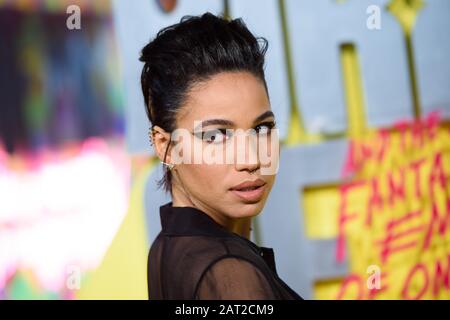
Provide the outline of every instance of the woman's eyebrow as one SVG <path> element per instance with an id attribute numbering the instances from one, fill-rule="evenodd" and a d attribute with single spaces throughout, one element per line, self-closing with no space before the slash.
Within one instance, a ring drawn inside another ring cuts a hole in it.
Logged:
<path id="1" fill-rule="evenodd" d="M 274 113 L 273 112 L 269 110 L 270 111 L 267 111 L 263 113 L 257 117 L 255 119 L 253 123 L 256 124 L 261 121 L 267 118 L 271 117 L 275 117 Z"/>
<path id="2" fill-rule="evenodd" d="M 211 125 L 221 125 L 232 126 L 235 124 L 232 121 L 223 119 L 209 119 L 203 121 L 198 125 L 194 128 L 194 131 L 198 131 L 200 128 L 205 127 Z"/>
<path id="3" fill-rule="evenodd" d="M 234 122 L 230 120 L 222 119 L 209 119 L 203 121 L 197 126 L 194 129 L 194 131 L 198 131 L 200 127 L 205 127 L 211 125 L 219 125 L 234 126 Z M 255 124 L 269 117 L 274 117 L 274 113 L 270 110 L 263 113 L 254 119 L 253 123 Z"/>

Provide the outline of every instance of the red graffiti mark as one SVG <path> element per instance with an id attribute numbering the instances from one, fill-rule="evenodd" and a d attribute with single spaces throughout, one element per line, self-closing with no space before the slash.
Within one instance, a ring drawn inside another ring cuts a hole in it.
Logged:
<path id="1" fill-rule="evenodd" d="M 447 190 L 446 189 L 447 177 L 446 178 L 445 172 L 442 161 L 442 154 L 443 153 L 439 152 L 435 155 L 433 164 L 429 178 L 430 190 L 430 198 L 434 200 L 434 197 L 435 185 L 439 183 L 442 190 L 443 191 Z"/>
<path id="2" fill-rule="evenodd" d="M 342 300 L 344 297 L 344 295 L 350 286 L 351 284 L 356 285 L 357 292 L 356 299 L 361 300 L 363 299 L 364 295 L 364 281 L 360 275 L 356 274 L 351 274 L 345 278 L 341 284 L 337 297 L 338 300 Z"/>
<path id="3" fill-rule="evenodd" d="M 392 207 L 397 199 L 401 202 L 405 200 L 405 172 L 404 168 L 400 168 L 398 171 L 398 176 L 396 181 L 395 173 L 392 171 L 388 172 L 387 176 L 389 191 L 389 203 Z"/>
<path id="4" fill-rule="evenodd" d="M 422 197 L 421 184 L 422 186 L 421 179 L 421 174 L 420 170 L 425 161 L 425 159 L 419 159 L 421 160 L 414 161 L 410 163 L 410 168 L 413 170 L 415 178 L 415 195 L 417 198 L 421 198 Z"/>
<path id="5" fill-rule="evenodd" d="M 379 130 L 375 139 L 352 140 L 349 144 L 350 149 L 342 173 L 347 179 L 351 173 L 358 181 L 345 184 L 340 190 L 341 200 L 339 212 L 336 258 L 338 262 L 344 260 L 347 224 L 361 216 L 361 222 L 365 222 L 366 231 L 370 232 L 373 221 L 378 215 L 386 213 L 385 218 L 389 217 L 393 209 L 408 208 L 409 212 L 402 216 L 388 221 L 384 226 L 383 234 L 374 242 L 384 265 L 394 254 L 414 248 L 420 252 L 433 247 L 433 236 L 446 236 L 450 225 L 450 207 L 448 161 L 448 148 L 443 150 L 441 144 L 432 143 L 438 139 L 447 139 L 437 134 L 450 134 L 450 128 L 439 127 L 440 116 L 437 111 L 417 121 L 400 121 L 391 129 L 384 128 Z M 427 292 L 437 297 L 441 289 L 450 290 L 450 253 L 444 261 L 437 261 L 430 267 L 421 262 L 411 266 L 410 271 L 400 275 L 406 277 L 398 294 L 405 299 L 421 299 Z M 386 288 L 371 290 L 365 287 L 364 276 L 353 274 L 343 280 L 337 298 L 353 295 L 358 299 L 368 297 L 372 299 Z M 348 195 L 362 187 L 367 187 L 367 192 L 362 193 L 367 200 L 366 212 L 356 212 L 350 208 L 353 200 L 362 201 Z M 426 213 L 427 221 L 420 217 Z"/>
<path id="6" fill-rule="evenodd" d="M 419 299 L 424 298 L 425 294 L 431 293 L 434 298 L 437 298 L 442 290 L 450 291 L 450 255 L 448 252 L 445 257 L 434 261 L 429 266 L 423 262 L 419 262 L 411 267 L 406 274 L 406 276 L 402 281 L 401 291 L 399 298 L 404 299 Z M 372 287 L 374 283 L 369 283 L 371 279 L 364 277 L 364 275 L 353 273 L 344 278 L 341 283 L 337 294 L 336 299 L 356 299 L 360 300 L 365 299 L 374 299 L 383 292 L 387 291 L 389 287 L 386 277 L 387 272 L 380 272 L 380 288 Z"/>
<path id="7" fill-rule="evenodd" d="M 426 225 L 422 225 L 416 226 L 396 233 L 397 228 L 401 227 L 403 224 L 407 223 L 411 220 L 420 216 L 422 212 L 420 211 L 415 211 L 407 214 L 397 219 L 393 219 L 387 223 L 385 228 L 386 232 L 386 237 L 380 240 L 376 240 L 374 243 L 381 246 L 380 255 L 381 261 L 386 264 L 388 257 L 394 253 L 408 249 L 417 246 L 418 240 L 411 240 L 405 243 L 398 244 L 398 241 L 407 238 L 411 235 L 419 233 L 423 231 Z"/>
<path id="8" fill-rule="evenodd" d="M 439 112 L 432 112 L 424 118 L 418 119 L 414 121 L 400 121 L 394 124 L 394 128 L 399 132 L 400 136 L 400 143 L 401 151 L 404 152 L 414 148 L 422 148 L 426 141 L 431 141 L 435 140 L 441 117 Z"/>
<path id="9" fill-rule="evenodd" d="M 433 140 L 436 138 L 437 133 L 439 126 L 439 124 L 442 118 L 441 113 L 440 111 L 435 111 L 430 113 L 425 117 L 424 121 L 425 125 L 428 135 L 428 139 Z"/>
<path id="10" fill-rule="evenodd" d="M 380 128 L 382 129 L 379 129 L 378 134 L 380 141 L 381 146 L 379 150 L 377 159 L 381 164 L 385 158 L 386 153 L 388 149 L 390 142 L 390 137 L 389 130 L 384 128 Z"/>
<path id="11" fill-rule="evenodd" d="M 341 185 L 340 188 L 341 199 L 338 217 L 338 234 L 336 254 L 336 260 L 339 262 L 343 262 L 345 255 L 345 224 L 349 221 L 354 219 L 357 217 L 357 213 L 351 213 L 347 212 L 347 208 L 348 200 L 347 198 L 348 194 L 352 189 L 359 188 L 364 184 L 362 181 L 355 181 L 357 182 L 352 182 Z"/>
<path id="12" fill-rule="evenodd" d="M 371 190 L 367 206 L 367 213 L 365 222 L 368 227 L 372 224 L 372 219 L 373 213 L 375 209 L 382 210 L 383 208 L 383 202 L 379 187 L 379 183 L 377 178 L 373 178 L 371 181 Z"/>
<path id="13" fill-rule="evenodd" d="M 443 286 L 447 291 L 450 289 L 450 280 L 449 282 L 450 274 L 450 255 L 447 255 L 447 263 L 446 268 L 442 265 L 440 261 L 438 260 L 435 265 L 435 275 L 433 285 L 433 297 L 437 297 L 439 293 Z"/>
<path id="14" fill-rule="evenodd" d="M 448 197 L 446 200 L 446 211 L 445 215 L 441 218 L 441 214 L 439 213 L 438 204 L 434 200 L 432 206 L 432 212 L 430 220 L 423 245 L 423 249 L 427 249 L 431 243 L 433 232 L 437 226 L 438 232 L 441 236 L 444 236 L 447 230 L 447 228 L 450 224 L 450 200 Z"/>
<path id="15" fill-rule="evenodd" d="M 400 135 L 400 143 L 401 151 L 404 152 L 405 152 L 407 148 L 406 147 L 407 143 L 406 140 L 408 131 L 410 127 L 410 122 L 408 121 L 400 121 L 402 122 L 398 122 L 393 126 L 396 128 Z"/>
<path id="16" fill-rule="evenodd" d="M 402 290 L 402 298 L 408 300 L 414 300 L 419 299 L 426 293 L 428 285 L 429 285 L 429 275 L 425 265 L 421 263 L 419 263 L 414 266 L 410 271 L 407 276 Z M 419 291 L 413 296 L 410 295 L 411 290 L 410 289 L 411 285 L 411 281 L 412 281 L 414 276 L 419 275 L 419 273 L 421 273 L 424 279 L 422 286 Z"/>
<path id="17" fill-rule="evenodd" d="M 341 176 L 342 178 L 346 178 L 348 177 L 356 171 L 355 150 L 355 143 L 352 139 L 349 143 L 349 149 L 347 152 L 347 156 L 343 167 L 341 172 Z"/>
<path id="18" fill-rule="evenodd" d="M 450 254 L 447 254 L 443 261 L 439 260 L 434 261 L 434 265 L 428 267 L 423 263 L 418 263 L 411 268 L 407 275 L 403 285 L 401 296 L 404 299 L 420 299 L 430 290 L 433 297 L 437 298 L 442 289 L 449 291 L 450 289 Z"/>

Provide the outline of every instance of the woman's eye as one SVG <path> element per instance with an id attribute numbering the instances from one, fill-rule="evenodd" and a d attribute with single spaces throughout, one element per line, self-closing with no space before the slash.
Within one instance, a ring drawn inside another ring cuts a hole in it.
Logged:
<path id="1" fill-rule="evenodd" d="M 216 129 L 204 132 L 203 132 L 202 136 L 202 140 L 208 143 L 221 143 L 225 141 L 228 137 L 226 130 L 227 129 Z"/>
<path id="2" fill-rule="evenodd" d="M 271 129 L 272 129 L 275 127 L 275 123 L 273 122 L 268 122 L 266 123 L 262 123 L 255 127 L 255 129 L 258 135 L 265 135 L 270 133 Z"/>

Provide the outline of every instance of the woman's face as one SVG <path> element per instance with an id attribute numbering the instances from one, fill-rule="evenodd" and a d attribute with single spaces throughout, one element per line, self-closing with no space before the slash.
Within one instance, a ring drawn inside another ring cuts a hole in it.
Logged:
<path id="1" fill-rule="evenodd" d="M 262 209 L 273 185 L 278 165 L 279 150 L 277 130 L 272 130 L 275 121 L 264 85 L 258 78 L 248 72 L 223 72 L 197 85 L 190 91 L 188 99 L 177 115 L 177 130 L 193 133 L 195 128 L 196 134 L 189 134 L 184 142 L 178 145 L 178 154 L 182 155 L 184 160 L 191 159 L 191 163 L 181 163 L 176 165 L 173 171 L 173 192 L 174 201 L 188 201 L 187 205 L 193 205 L 224 223 L 232 219 L 256 216 Z M 236 186 L 244 182 L 254 182 L 258 179 L 258 184 L 264 184 L 256 190 L 246 191 Z M 198 150 L 203 151 L 199 159 Z M 166 162 L 173 162 L 173 156 Z M 177 148 L 172 147 L 172 152 Z M 227 134 L 226 129 L 230 129 Z M 193 160 L 195 155 L 197 160 Z"/>

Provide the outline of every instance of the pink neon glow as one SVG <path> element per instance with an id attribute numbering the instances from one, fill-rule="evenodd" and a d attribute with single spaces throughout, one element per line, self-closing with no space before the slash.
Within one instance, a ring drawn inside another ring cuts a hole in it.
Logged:
<path id="1" fill-rule="evenodd" d="M 32 170 L 28 170 L 30 161 L 26 161 L 28 166 L 24 169 L 11 169 L 6 153 L 0 149 L 0 289 L 5 287 L 8 280 L 17 269 L 32 271 L 38 281 L 37 285 L 48 290 L 59 290 L 65 286 L 68 266 L 77 266 L 83 271 L 96 268 L 101 261 L 124 217 L 128 206 L 129 164 L 122 144 L 110 145 L 100 139 L 90 139 L 70 151 L 70 155 L 48 151 L 33 159 Z"/>

